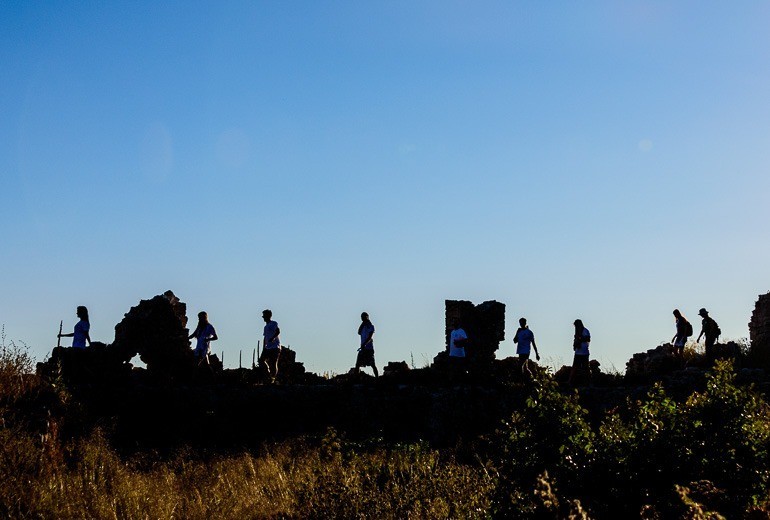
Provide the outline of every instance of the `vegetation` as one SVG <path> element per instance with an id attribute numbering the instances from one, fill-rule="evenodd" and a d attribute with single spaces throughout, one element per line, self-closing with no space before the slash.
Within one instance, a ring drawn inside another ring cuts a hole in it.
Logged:
<path id="1" fill-rule="evenodd" d="M 770 408 L 756 388 L 738 385 L 730 362 L 719 362 L 709 374 L 704 390 L 675 401 L 659 383 L 651 387 L 643 397 L 630 400 L 593 421 L 575 391 L 560 387 L 548 373 L 533 372 L 532 379 L 516 389 L 523 395 L 521 408 L 487 438 L 470 440 L 455 449 L 437 449 L 426 444 L 354 443 L 331 428 L 322 438 L 292 439 L 266 444 L 257 452 L 218 454 L 183 450 L 169 457 L 147 452 L 126 456 L 111 447 L 108 423 L 92 428 L 72 428 L 83 418 L 76 401 L 56 382 L 45 382 L 30 374 L 33 365 L 23 345 L 7 344 L 3 336 L 0 348 L 0 467 L 0 516 L 12 518 L 619 518 L 729 518 L 770 516 Z"/>

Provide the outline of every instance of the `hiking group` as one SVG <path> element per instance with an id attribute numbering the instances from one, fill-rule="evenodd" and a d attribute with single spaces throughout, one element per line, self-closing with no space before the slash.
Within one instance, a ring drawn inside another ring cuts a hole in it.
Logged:
<path id="1" fill-rule="evenodd" d="M 272 311 L 266 308 L 262 313 L 262 318 L 265 323 L 262 335 L 262 350 L 259 356 L 259 364 L 271 382 L 275 382 L 278 374 L 278 364 L 281 352 L 280 329 L 277 322 L 272 319 Z M 589 365 L 591 334 L 579 318 L 574 323 L 573 349 L 574 355 L 568 383 L 573 384 L 575 376 L 582 372 L 590 374 Z M 194 354 L 199 367 L 204 364 L 210 369 L 211 341 L 216 341 L 218 336 L 205 311 L 198 312 L 198 324 L 187 339 L 196 339 Z M 358 330 L 360 341 L 354 370 L 357 374 L 362 367 L 371 367 L 376 379 L 379 374 L 375 362 L 373 337 L 375 330 L 367 312 L 363 312 Z M 469 338 L 459 319 L 452 319 L 447 348 L 450 366 L 455 374 L 466 372 L 466 348 L 469 344 Z M 523 368 L 527 367 L 533 349 L 537 361 L 541 361 L 533 331 L 529 328 L 526 318 L 521 317 L 513 340 L 518 358 L 523 360 Z M 720 328 L 704 307 L 697 312 L 702 319 L 701 331 L 696 340 L 698 344 L 703 336 L 705 340 L 705 356 L 711 362 L 715 356 L 714 348 L 721 334 Z M 89 314 L 86 306 L 77 306 L 76 314 L 79 319 L 72 333 L 64 334 L 60 331 L 57 338 L 73 337 L 72 348 L 83 349 L 91 343 Z M 693 326 L 679 310 L 674 309 L 676 332 L 671 341 L 678 357 L 683 357 L 685 344 L 694 333 Z"/>
<path id="2" fill-rule="evenodd" d="M 701 331 L 696 340 L 698 344 L 703 336 L 705 343 L 705 353 L 707 360 L 712 361 L 715 357 L 714 347 L 718 340 L 721 334 L 721 330 L 715 320 L 709 316 L 708 312 L 705 308 L 701 308 L 698 313 L 702 320 L 702 324 Z M 676 333 L 672 340 L 673 345 L 677 354 L 682 357 L 684 353 L 684 348 L 688 338 L 694 335 L 693 326 L 677 308 L 673 312 L 675 317 Z"/>

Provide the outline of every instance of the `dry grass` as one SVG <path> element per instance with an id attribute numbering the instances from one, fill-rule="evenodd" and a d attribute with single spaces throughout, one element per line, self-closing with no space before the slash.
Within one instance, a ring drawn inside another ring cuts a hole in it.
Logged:
<path id="1" fill-rule="evenodd" d="M 187 455 L 172 461 L 153 462 L 147 458 L 122 461 L 99 435 L 66 448 L 60 453 L 52 453 L 27 435 L 9 435 L 6 429 L 1 436 L 0 478 L 6 483 L 0 489 L 0 516 L 15 518 L 182 518 L 186 519 L 233 518 L 411 518 L 483 517 L 488 509 L 492 481 L 482 469 L 461 465 L 451 460 L 442 460 L 437 452 L 420 448 L 378 451 L 348 455 L 325 446 L 312 448 L 298 445 L 299 441 L 274 446 L 270 452 L 257 456 L 246 454 L 216 458 L 212 460 L 191 460 Z"/>

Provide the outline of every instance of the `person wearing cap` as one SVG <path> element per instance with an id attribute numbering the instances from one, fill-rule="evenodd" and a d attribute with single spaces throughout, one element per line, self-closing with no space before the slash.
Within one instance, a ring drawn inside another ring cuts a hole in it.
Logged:
<path id="1" fill-rule="evenodd" d="M 575 331 L 573 341 L 573 346 L 574 356 L 573 363 L 568 382 L 571 385 L 578 370 L 583 370 L 589 373 L 589 344 L 591 340 L 591 336 L 589 331 L 583 324 L 582 320 L 576 319 L 574 322 Z"/>
<path id="2" fill-rule="evenodd" d="M 263 330 L 263 350 L 260 356 L 259 363 L 264 366 L 272 382 L 275 382 L 278 371 L 278 364 L 281 348 L 279 334 L 280 336 L 280 329 L 276 321 L 272 320 L 272 311 L 266 308 L 261 315 L 266 324 Z"/>
<path id="3" fill-rule="evenodd" d="M 360 345 L 358 352 L 355 368 L 355 372 L 358 373 L 361 367 L 368 366 L 372 368 L 376 379 L 378 376 L 378 370 L 375 364 L 373 341 L 373 336 L 375 329 L 369 317 L 368 313 L 364 312 L 361 315 L 362 322 L 357 330 L 360 337 Z"/>
<path id="4" fill-rule="evenodd" d="M 517 331 L 512 341 L 517 344 L 517 354 L 520 359 L 525 360 L 529 360 L 531 348 L 534 348 L 537 361 L 541 360 L 536 346 L 534 334 L 528 327 L 526 318 L 521 317 L 519 321 L 520 326 Z"/>
<path id="5" fill-rule="evenodd" d="M 701 337 L 705 335 L 705 349 L 706 357 L 709 361 L 714 359 L 714 346 L 721 334 L 721 330 L 715 320 L 709 316 L 708 312 L 705 308 L 701 308 L 698 313 L 702 318 L 702 329 L 696 341 L 696 343 L 700 341 Z"/>

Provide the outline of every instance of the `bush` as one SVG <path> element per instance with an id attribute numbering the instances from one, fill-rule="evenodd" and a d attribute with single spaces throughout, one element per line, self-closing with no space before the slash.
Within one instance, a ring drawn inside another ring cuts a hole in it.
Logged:
<path id="1" fill-rule="evenodd" d="M 552 503 L 560 504 L 555 514 L 560 517 L 568 514 L 570 497 L 581 496 L 591 483 L 585 479 L 592 462 L 594 440 L 595 436 L 586 419 L 588 412 L 578 404 L 577 394 L 565 395 L 559 391 L 558 385 L 549 374 L 535 373 L 521 412 L 514 413 L 498 434 L 496 451 L 499 457 L 497 465 L 498 483 L 495 495 L 494 512 L 500 517 L 514 516 L 523 517 L 535 515 L 544 508 L 534 502 L 530 493 L 521 491 L 534 489 L 537 483 L 547 480 L 550 494 L 557 498 Z"/>

